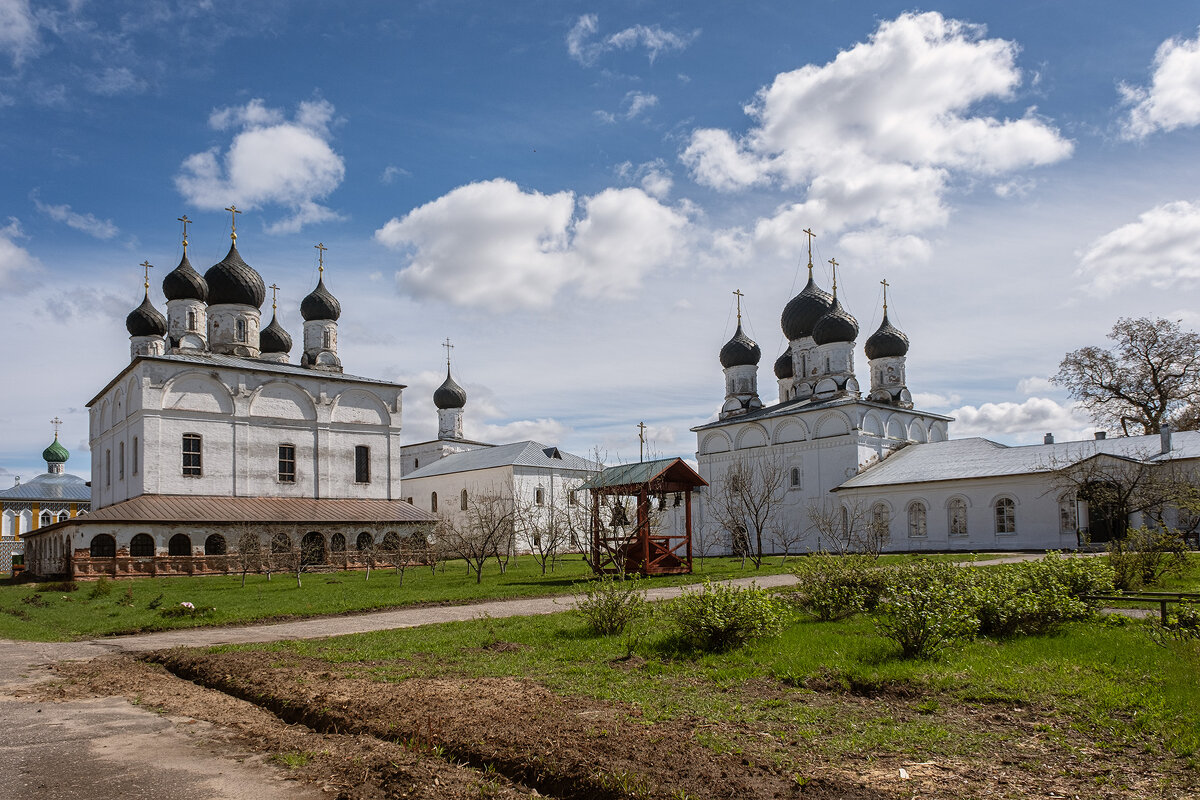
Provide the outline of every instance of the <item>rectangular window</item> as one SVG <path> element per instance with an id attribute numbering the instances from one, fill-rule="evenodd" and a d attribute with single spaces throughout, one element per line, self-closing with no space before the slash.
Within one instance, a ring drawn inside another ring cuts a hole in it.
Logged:
<path id="1" fill-rule="evenodd" d="M 105 449 L 105 483 L 106 487 L 111 485 L 111 450 Z"/>
<path id="2" fill-rule="evenodd" d="M 278 481 L 284 483 L 295 483 L 296 473 L 295 446 L 290 444 L 280 444 L 278 447 Z"/>
<path id="3" fill-rule="evenodd" d="M 359 445 L 355 447 L 355 479 L 356 483 L 370 483 L 370 476 L 369 446 Z"/>
<path id="4" fill-rule="evenodd" d="M 197 434 L 184 434 L 182 438 L 182 475 L 187 476 L 201 476 L 202 472 L 201 441 L 201 436 Z"/>
<path id="5" fill-rule="evenodd" d="M 138 461 L 139 457 L 138 453 L 139 441 L 138 437 L 134 437 L 133 442 L 133 446 L 131 456 L 131 474 L 137 475 L 139 467 Z"/>
<path id="6" fill-rule="evenodd" d="M 125 478 L 125 446 L 124 442 L 120 442 L 119 445 L 118 470 L 119 476 L 119 480 L 123 481 Z"/>

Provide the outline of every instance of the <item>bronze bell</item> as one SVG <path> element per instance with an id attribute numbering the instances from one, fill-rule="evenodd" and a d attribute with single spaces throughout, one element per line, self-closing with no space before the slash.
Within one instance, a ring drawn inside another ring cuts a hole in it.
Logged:
<path id="1" fill-rule="evenodd" d="M 610 526 L 614 528 L 625 526 L 629 524 L 624 504 L 622 503 L 614 503 Z"/>
<path id="2" fill-rule="evenodd" d="M 674 495 L 673 506 L 677 507 L 681 506 L 682 498 L 681 494 L 677 492 Z"/>
<path id="3" fill-rule="evenodd" d="M 666 499 L 665 495 L 659 495 L 657 499 L 658 499 L 658 510 L 661 511 L 665 510 L 666 506 Z"/>

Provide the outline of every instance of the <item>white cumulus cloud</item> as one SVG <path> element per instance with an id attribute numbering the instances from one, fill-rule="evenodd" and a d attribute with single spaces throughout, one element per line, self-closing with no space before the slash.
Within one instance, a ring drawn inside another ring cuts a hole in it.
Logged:
<path id="1" fill-rule="evenodd" d="M 1119 88 L 1124 103 L 1130 107 L 1128 115 L 1123 123 L 1123 133 L 1129 139 L 1141 139 L 1159 130 L 1166 131 L 1200 124 L 1200 33 L 1193 39 L 1172 38 L 1162 43 L 1156 52 L 1150 86 L 1145 88 L 1121 83 Z"/>
<path id="2" fill-rule="evenodd" d="M 102 240 L 113 239 L 119 232 L 119 228 L 110 220 L 101 220 L 91 213 L 81 214 L 72 210 L 70 205 L 65 204 L 57 205 L 45 204 L 34 196 L 34 203 L 38 210 L 58 222 Z"/>
<path id="3" fill-rule="evenodd" d="M 979 406 L 965 405 L 947 413 L 956 420 L 950 428 L 954 438 L 974 436 L 994 437 L 1003 435 L 1022 441 L 1040 441 L 1044 433 L 1054 433 L 1059 442 L 1084 438 L 1087 431 L 1094 429 L 1089 419 L 1073 405 L 1064 406 L 1050 398 L 1032 397 L 1020 403 L 1012 402 L 986 403 Z"/>
<path id="4" fill-rule="evenodd" d="M 25 237 L 18 220 L 10 217 L 7 224 L 0 227 L 0 288 L 7 292 L 20 293 L 31 287 L 36 281 L 38 274 L 42 272 L 43 266 L 39 260 L 17 242 Z"/>
<path id="5" fill-rule="evenodd" d="M 726 192 L 764 184 L 806 193 L 803 202 L 786 205 L 756 226 L 755 241 L 761 245 L 793 247 L 797 232 L 818 219 L 823 230 L 834 234 L 852 227 L 875 228 L 896 239 L 946 224 L 948 213 L 944 198 L 954 177 L 964 175 L 996 179 L 1015 171 L 1068 158 L 1074 146 L 1030 107 L 1019 119 L 999 119 L 973 112 L 980 101 L 1012 99 L 1023 78 L 1015 63 L 1018 45 L 1006 40 L 985 38 L 985 28 L 930 13 L 907 13 L 881 24 L 868 40 L 840 53 L 833 61 L 779 74 L 745 110 L 757 124 L 742 135 L 719 129 L 696 129 L 680 157 L 696 181 Z M 911 241 L 906 248 L 919 259 L 925 248 Z"/>
<path id="6" fill-rule="evenodd" d="M 608 36 L 597 39 L 595 37 L 599 29 L 599 20 L 596 14 L 585 14 L 580 17 L 568 33 L 566 40 L 569 55 L 584 66 L 591 66 L 604 53 L 614 50 L 630 50 L 641 46 L 652 64 L 661 53 L 683 51 L 699 34 L 699 30 L 684 32 L 666 30 L 658 26 L 637 25 L 629 27 Z"/>
<path id="7" fill-rule="evenodd" d="M 14 67 L 19 67 L 38 49 L 38 25 L 31 10 L 28 0 L 0 0 L 0 52 L 7 54 L 11 59 Z"/>
<path id="8" fill-rule="evenodd" d="M 588 296 L 622 296 L 638 288 L 644 275 L 674 263 L 687 244 L 688 218 L 637 188 L 612 188 L 577 200 L 572 191 L 549 194 L 523 190 L 510 180 L 496 179 L 465 185 L 398 218 L 394 218 L 374 233 L 377 241 L 405 253 L 406 264 L 397 277 L 402 287 L 418 295 L 436 297 L 456 304 L 499 309 L 547 307 L 562 289 L 571 286 Z"/>
<path id="9" fill-rule="evenodd" d="M 288 121 L 281 110 L 266 107 L 262 100 L 255 99 L 244 105 L 214 110 L 208 122 L 215 131 L 236 130 L 233 140 L 224 152 L 217 148 L 187 156 L 175 181 L 176 187 L 189 202 L 206 209 L 221 209 L 233 202 L 247 210 L 277 205 L 288 210 L 289 215 L 267 226 L 270 233 L 295 232 L 307 224 L 341 218 L 338 213 L 320 203 L 340 185 L 345 175 L 344 160 L 330 146 L 334 106 L 323 99 L 300 103 L 292 120 Z"/>
<path id="10" fill-rule="evenodd" d="M 1141 214 L 1138 219 L 1100 237 L 1091 243 L 1080 257 L 1080 266 L 1075 274 L 1083 279 L 1087 288 L 1097 295 L 1109 295 L 1124 286 L 1149 284 L 1159 290 L 1177 286 L 1195 286 L 1200 279 L 1200 205 L 1186 201 L 1176 201 L 1157 206 Z"/>

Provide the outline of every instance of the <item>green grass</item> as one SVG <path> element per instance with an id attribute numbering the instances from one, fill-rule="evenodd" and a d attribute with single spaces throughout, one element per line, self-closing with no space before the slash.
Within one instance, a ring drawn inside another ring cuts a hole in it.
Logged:
<path id="1" fill-rule="evenodd" d="M 57 641 L 96 636 L 189 627 L 204 627 L 294 617 L 309 617 L 421 604 L 459 604 L 478 601 L 570 593 L 578 582 L 590 578 L 590 571 L 577 555 L 560 561 L 555 571 L 544 576 L 532 558 L 515 558 L 503 576 L 494 562 L 485 567 L 482 583 L 477 584 L 462 562 L 449 562 L 433 574 L 426 568 L 406 570 L 402 586 L 393 569 L 373 570 L 369 580 L 359 571 L 304 575 L 299 590 L 291 573 L 276 573 L 269 582 L 263 575 L 249 575 L 243 588 L 240 576 L 145 578 L 109 582 L 106 594 L 97 595 L 95 582 L 81 582 L 78 592 L 36 592 L 39 584 L 0 582 L 0 638 L 40 641 Z M 738 559 L 698 559 L 695 574 L 657 578 L 647 581 L 647 586 L 666 586 L 703 580 L 773 574 L 783 571 L 776 558 L 764 563 L 761 570 L 741 569 Z M 165 617 L 163 611 L 178 608 L 181 602 L 191 602 L 197 610 L 211 609 L 195 616 Z"/>
<path id="2" fill-rule="evenodd" d="M 1057 634 L 996 641 L 978 640 L 930 662 L 897 659 L 894 645 L 878 636 L 870 619 L 861 617 L 835 623 L 797 622 L 780 637 L 728 653 L 700 655 L 682 652 L 659 627 L 631 647 L 645 662 L 637 669 L 618 668 L 631 646 L 631 636 L 592 636 L 578 614 L 571 612 L 535 618 L 488 619 L 319 640 L 231 647 L 311 656 L 340 665 L 350 674 L 390 681 L 451 675 L 531 677 L 559 692 L 637 705 L 645 721 L 682 717 L 755 724 L 759 729 L 785 725 L 828 753 L 892 751 L 951 754 L 969 752 L 992 734 L 965 732 L 942 713 L 945 704 L 995 707 L 1017 715 L 1028 706 L 1054 718 L 1063 718 L 1100 748 L 1133 748 L 1194 758 L 1200 748 L 1200 696 L 1194 680 L 1200 666 L 1200 648 L 1165 650 L 1150 643 L 1134 624 L 1093 622 L 1071 624 Z M 765 682 L 793 699 L 811 695 L 809 688 L 897 696 L 910 712 L 904 719 L 870 713 L 863 707 L 751 698 L 735 690 L 751 681 Z M 524 644 L 524 648 L 487 648 L 498 641 Z M 737 743 L 712 741 L 709 746 L 728 749 Z"/>

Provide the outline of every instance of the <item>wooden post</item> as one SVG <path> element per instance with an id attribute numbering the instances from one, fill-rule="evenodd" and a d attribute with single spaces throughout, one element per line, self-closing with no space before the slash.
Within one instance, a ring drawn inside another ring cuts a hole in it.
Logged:
<path id="1" fill-rule="evenodd" d="M 639 488 L 637 504 L 637 529 L 641 538 L 643 564 L 642 569 L 643 575 L 649 575 L 650 563 L 649 509 L 649 498 L 648 489 L 644 486 Z"/>
<path id="2" fill-rule="evenodd" d="M 685 528 L 687 539 L 686 546 L 688 569 L 689 575 L 692 571 L 693 563 L 692 540 L 692 516 L 691 509 L 692 493 L 689 488 L 685 493 Z"/>
<path id="3" fill-rule="evenodd" d="M 599 557 L 600 543 L 599 539 L 600 535 L 600 494 L 596 491 L 592 491 L 591 534 L 591 550 L 593 571 L 598 574 L 600 571 L 600 562 Z"/>

